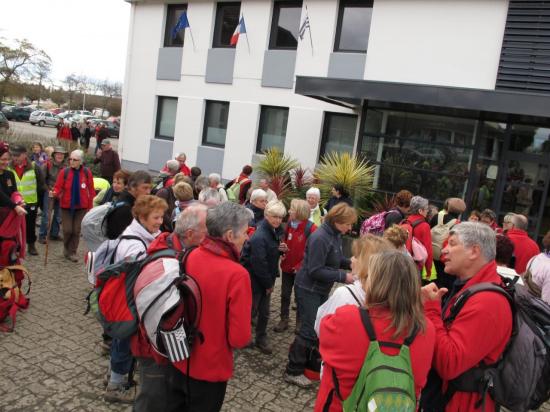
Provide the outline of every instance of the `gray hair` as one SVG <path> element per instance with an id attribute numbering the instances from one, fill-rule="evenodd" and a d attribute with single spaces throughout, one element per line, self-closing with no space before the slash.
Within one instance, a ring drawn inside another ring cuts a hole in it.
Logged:
<path id="1" fill-rule="evenodd" d="M 416 214 L 421 210 L 428 210 L 429 202 L 428 200 L 420 196 L 415 196 L 411 198 L 410 205 L 410 214 Z"/>
<path id="2" fill-rule="evenodd" d="M 513 218 L 515 215 L 515 213 L 510 212 L 505 215 L 503 219 L 503 223 L 509 223 L 514 224 Z"/>
<path id="3" fill-rule="evenodd" d="M 183 237 L 186 231 L 191 230 L 198 230 L 201 219 L 201 213 L 207 212 L 207 208 L 205 205 L 197 204 L 193 204 L 185 209 L 178 215 L 174 231 L 179 237 Z"/>
<path id="4" fill-rule="evenodd" d="M 456 235 L 465 248 L 470 248 L 477 244 L 480 248 L 482 254 L 487 262 L 495 259 L 496 253 L 496 234 L 488 225 L 478 222 L 463 222 L 453 227 L 449 235 Z"/>
<path id="5" fill-rule="evenodd" d="M 209 174 L 208 178 L 210 181 L 210 183 L 215 182 L 219 184 L 220 182 L 221 184 L 221 178 L 220 174 L 216 173 L 213 173 Z"/>
<path id="6" fill-rule="evenodd" d="M 252 191 L 250 198 L 250 202 L 253 202 L 261 198 L 263 198 L 267 199 L 267 193 L 262 189 L 256 189 Z"/>
<path id="7" fill-rule="evenodd" d="M 209 187 L 209 178 L 205 176 L 200 176 L 196 178 L 194 185 L 195 191 L 200 193 L 203 190 Z"/>
<path id="8" fill-rule="evenodd" d="M 286 214 L 286 209 L 284 205 L 281 201 L 275 200 L 273 200 L 268 203 L 267 204 L 265 208 L 264 214 L 267 215 L 279 217 L 284 217 Z"/>
<path id="9" fill-rule="evenodd" d="M 211 188 L 205 188 L 199 193 L 198 198 L 199 202 L 210 205 L 217 205 L 222 202 L 222 198 L 221 195 L 217 189 Z"/>
<path id="10" fill-rule="evenodd" d="M 524 215 L 518 214 L 514 214 L 511 218 L 511 222 L 514 226 L 516 228 L 520 230 L 527 230 L 528 226 L 528 220 Z"/>
<path id="11" fill-rule="evenodd" d="M 178 161 L 176 160 L 168 160 L 166 164 L 167 169 L 171 172 L 175 172 L 179 171 L 180 166 Z"/>
<path id="12" fill-rule="evenodd" d="M 306 193 L 306 197 L 310 195 L 313 195 L 320 199 L 321 194 L 319 189 L 315 187 L 312 187 L 308 189 Z"/>
<path id="13" fill-rule="evenodd" d="M 180 152 L 180 154 L 179 152 L 175 158 L 176 159 L 182 157 L 183 157 L 187 158 L 186 154 L 184 152 Z"/>
<path id="14" fill-rule="evenodd" d="M 77 149 L 71 152 L 71 157 L 75 157 L 81 160 L 83 159 L 83 151 L 79 149 Z"/>
<path id="15" fill-rule="evenodd" d="M 231 230 L 235 233 L 244 228 L 253 217 L 253 213 L 248 209 L 234 202 L 223 202 L 217 206 L 208 210 L 206 222 L 207 229 L 210 236 L 221 238 L 227 231 Z"/>

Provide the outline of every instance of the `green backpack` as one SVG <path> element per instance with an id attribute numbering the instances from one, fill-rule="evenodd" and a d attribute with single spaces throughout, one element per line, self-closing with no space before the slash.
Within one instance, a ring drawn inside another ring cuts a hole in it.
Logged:
<path id="1" fill-rule="evenodd" d="M 229 202 L 230 201 L 239 203 L 239 201 L 240 189 L 242 184 L 247 182 L 251 179 L 244 178 L 246 179 L 240 180 L 236 180 L 226 191 Z"/>
<path id="2" fill-rule="evenodd" d="M 369 349 L 360 372 L 349 397 L 342 402 L 344 412 L 358 411 L 379 412 L 414 412 L 416 408 L 416 399 L 414 378 L 412 372 L 409 347 L 415 339 L 417 333 L 416 329 L 404 341 L 402 345 L 390 342 L 381 342 L 376 339 L 375 331 L 367 310 L 363 308 L 359 308 L 363 325 L 370 339 Z M 400 348 L 399 354 L 394 356 L 384 354 L 381 350 L 380 346 Z M 333 369 L 333 377 L 336 393 L 339 394 L 336 374 Z"/>

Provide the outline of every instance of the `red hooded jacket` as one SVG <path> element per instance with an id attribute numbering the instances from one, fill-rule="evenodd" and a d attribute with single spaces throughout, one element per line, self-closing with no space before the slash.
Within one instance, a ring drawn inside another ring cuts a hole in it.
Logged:
<path id="1" fill-rule="evenodd" d="M 65 168 L 59 172 L 53 190 L 56 197 L 60 199 L 60 207 L 64 209 L 69 209 L 71 206 L 71 193 L 73 177 L 75 170 L 74 168 Z M 77 209 L 91 209 L 93 206 L 93 199 L 95 196 L 93 177 L 91 171 L 87 167 L 81 166 L 79 170 L 80 204 L 75 207 Z M 64 176 L 69 169 L 67 177 Z"/>
<path id="2" fill-rule="evenodd" d="M 292 228 L 290 222 L 287 225 L 285 233 L 285 242 L 289 249 L 285 254 L 281 262 L 281 268 L 284 273 L 297 273 L 301 266 L 303 261 L 306 243 L 309 235 L 317 229 L 316 225 L 309 221 L 306 220 L 299 223 L 296 229 Z M 306 236 L 305 230 L 308 222 L 311 224 L 309 234 Z"/>
<path id="3" fill-rule="evenodd" d="M 514 228 L 506 231 L 506 236 L 511 240 L 514 245 L 514 255 L 516 259 L 515 264 L 515 269 L 518 274 L 522 274 L 526 272 L 528 263 L 530 259 L 540 253 L 540 249 L 536 242 L 529 237 L 526 231 Z"/>
<path id="4" fill-rule="evenodd" d="M 512 315 L 510 305 L 504 296 L 493 292 L 481 292 L 469 298 L 453 323 L 446 327 L 443 321 L 440 301 L 427 301 L 424 305 L 426 315 L 434 324 L 436 331 L 436 344 L 433 362 L 433 366 L 443 381 L 443 391 L 447 388 L 448 382 L 477 365 L 482 361 L 486 364 L 493 364 L 499 359 L 511 335 L 512 327 Z M 480 398 L 478 393 L 456 392 L 447 405 L 446 412 L 466 412 L 479 410 L 474 406 Z M 490 261 L 480 271 L 466 282 L 462 289 L 463 290 L 475 284 L 484 282 L 501 283 L 501 279 L 496 271 L 496 262 Z M 461 293 L 457 292 L 452 298 L 446 309 L 444 316 L 448 316 L 451 307 Z M 494 411 L 494 403 L 489 395 L 486 399 L 486 412 Z"/>

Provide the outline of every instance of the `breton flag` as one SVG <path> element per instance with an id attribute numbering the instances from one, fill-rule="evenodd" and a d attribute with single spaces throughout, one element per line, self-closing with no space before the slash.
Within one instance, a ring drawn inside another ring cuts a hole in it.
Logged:
<path id="1" fill-rule="evenodd" d="M 309 17 L 307 11 L 306 12 L 305 18 L 299 30 L 299 36 L 300 40 L 303 40 L 306 30 L 310 29 L 310 34 L 311 32 Z"/>
<path id="2" fill-rule="evenodd" d="M 171 32 L 172 36 L 172 39 L 175 39 L 179 31 L 183 30 L 186 28 L 190 28 L 190 26 L 186 11 L 183 11 L 178 21 L 174 27 L 173 27 Z"/>
<path id="3" fill-rule="evenodd" d="M 237 26 L 231 38 L 230 43 L 232 46 L 237 44 L 239 37 L 240 34 L 247 34 L 246 29 L 245 21 L 244 20 L 244 16 L 241 16 L 241 17 Z"/>
<path id="4" fill-rule="evenodd" d="M 189 358 L 190 353 L 189 346 L 184 327 L 183 322 L 181 322 L 179 327 L 173 330 L 169 331 L 165 331 L 161 330 L 160 332 L 162 340 L 169 358 L 172 363 L 179 362 Z"/>

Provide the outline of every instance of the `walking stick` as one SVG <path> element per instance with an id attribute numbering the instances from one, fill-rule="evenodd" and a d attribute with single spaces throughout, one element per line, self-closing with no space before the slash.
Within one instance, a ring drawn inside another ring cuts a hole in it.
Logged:
<path id="1" fill-rule="evenodd" d="M 48 255 L 49 243 L 50 234 L 52 223 L 52 211 L 54 204 L 54 198 L 52 197 L 48 197 L 48 203 L 47 230 L 45 242 L 45 251 L 44 262 L 44 266 L 47 266 Z"/>

